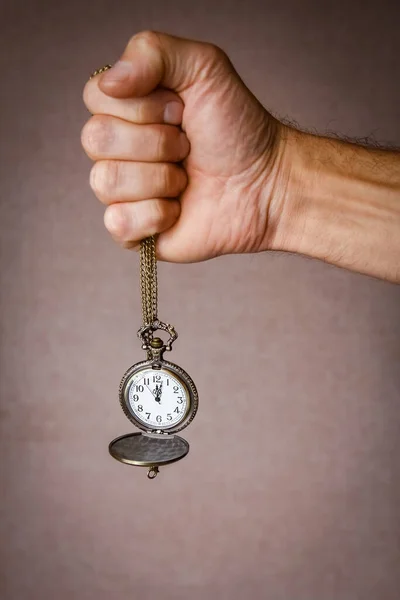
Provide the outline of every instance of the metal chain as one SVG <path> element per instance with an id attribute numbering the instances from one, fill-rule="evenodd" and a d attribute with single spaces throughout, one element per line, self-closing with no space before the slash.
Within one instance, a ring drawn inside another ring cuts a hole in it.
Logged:
<path id="1" fill-rule="evenodd" d="M 155 238 L 152 236 L 142 240 L 140 247 L 140 280 L 142 307 L 143 325 L 150 325 L 157 320 L 158 306 L 157 263 L 155 245 Z"/>
<path id="2" fill-rule="evenodd" d="M 112 65 L 108 64 L 96 70 L 90 75 L 89 80 L 98 75 L 112 68 Z"/>

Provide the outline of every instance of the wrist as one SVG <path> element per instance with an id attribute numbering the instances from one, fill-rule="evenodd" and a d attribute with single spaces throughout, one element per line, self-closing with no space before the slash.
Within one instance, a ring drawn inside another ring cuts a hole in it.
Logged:
<path id="1" fill-rule="evenodd" d="M 276 175 L 275 192 L 271 200 L 268 228 L 268 250 L 284 251 L 312 255 L 316 251 L 315 236 L 308 230 L 315 220 L 320 221 L 318 214 L 318 203 L 320 180 L 323 176 L 321 163 L 318 159 L 318 144 L 319 138 L 282 124 L 280 130 L 278 149 L 279 161 L 279 168 Z"/>
<path id="2" fill-rule="evenodd" d="M 400 174 L 398 153 L 366 148 L 338 140 L 307 134 L 282 125 L 280 141 L 282 155 L 276 197 L 271 203 L 271 230 L 269 234 L 268 249 L 299 253 L 349 269 L 394 281 L 400 281 Z"/>

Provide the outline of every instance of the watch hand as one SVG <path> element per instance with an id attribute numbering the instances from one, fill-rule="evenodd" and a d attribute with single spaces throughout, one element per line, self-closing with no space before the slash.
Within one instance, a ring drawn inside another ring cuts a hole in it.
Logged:
<path id="1" fill-rule="evenodd" d="M 154 392 L 155 400 L 160 403 L 161 401 L 161 393 L 162 383 L 161 386 L 156 385 L 155 391 Z"/>
<path id="2" fill-rule="evenodd" d="M 154 393 L 147 384 L 145 384 L 148 389 L 153 396 L 154 396 Z"/>

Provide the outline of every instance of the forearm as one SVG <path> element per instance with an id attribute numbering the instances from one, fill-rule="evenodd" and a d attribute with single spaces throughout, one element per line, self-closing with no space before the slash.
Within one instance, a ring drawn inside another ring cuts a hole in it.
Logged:
<path id="1" fill-rule="evenodd" d="M 395 282 L 400 282 L 400 153 L 363 147 L 338 140 L 308 135 L 286 127 L 283 129 L 284 159 L 285 169 L 289 174 L 279 213 L 279 220 L 273 244 L 276 249 L 299 253 L 321 259 L 332 264 Z"/>

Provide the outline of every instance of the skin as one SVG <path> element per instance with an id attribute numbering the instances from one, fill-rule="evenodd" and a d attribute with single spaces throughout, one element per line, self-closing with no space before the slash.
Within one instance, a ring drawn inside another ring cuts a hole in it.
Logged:
<path id="1" fill-rule="evenodd" d="M 106 205 L 104 221 L 113 238 L 125 248 L 136 248 L 141 239 L 156 234 L 158 259 L 174 262 L 196 262 L 227 254 L 277 250 L 301 253 L 343 267 L 395 282 L 400 282 L 400 153 L 371 149 L 298 131 L 281 123 L 269 114 L 243 83 L 226 54 L 216 46 L 146 30 L 131 38 L 120 59 L 112 69 L 90 80 L 84 88 L 84 101 L 92 116 L 82 129 L 82 144 L 89 157 L 95 161 L 90 177 L 91 186 L 98 199 Z M 165 108 L 172 102 L 174 106 L 168 114 Z"/>

